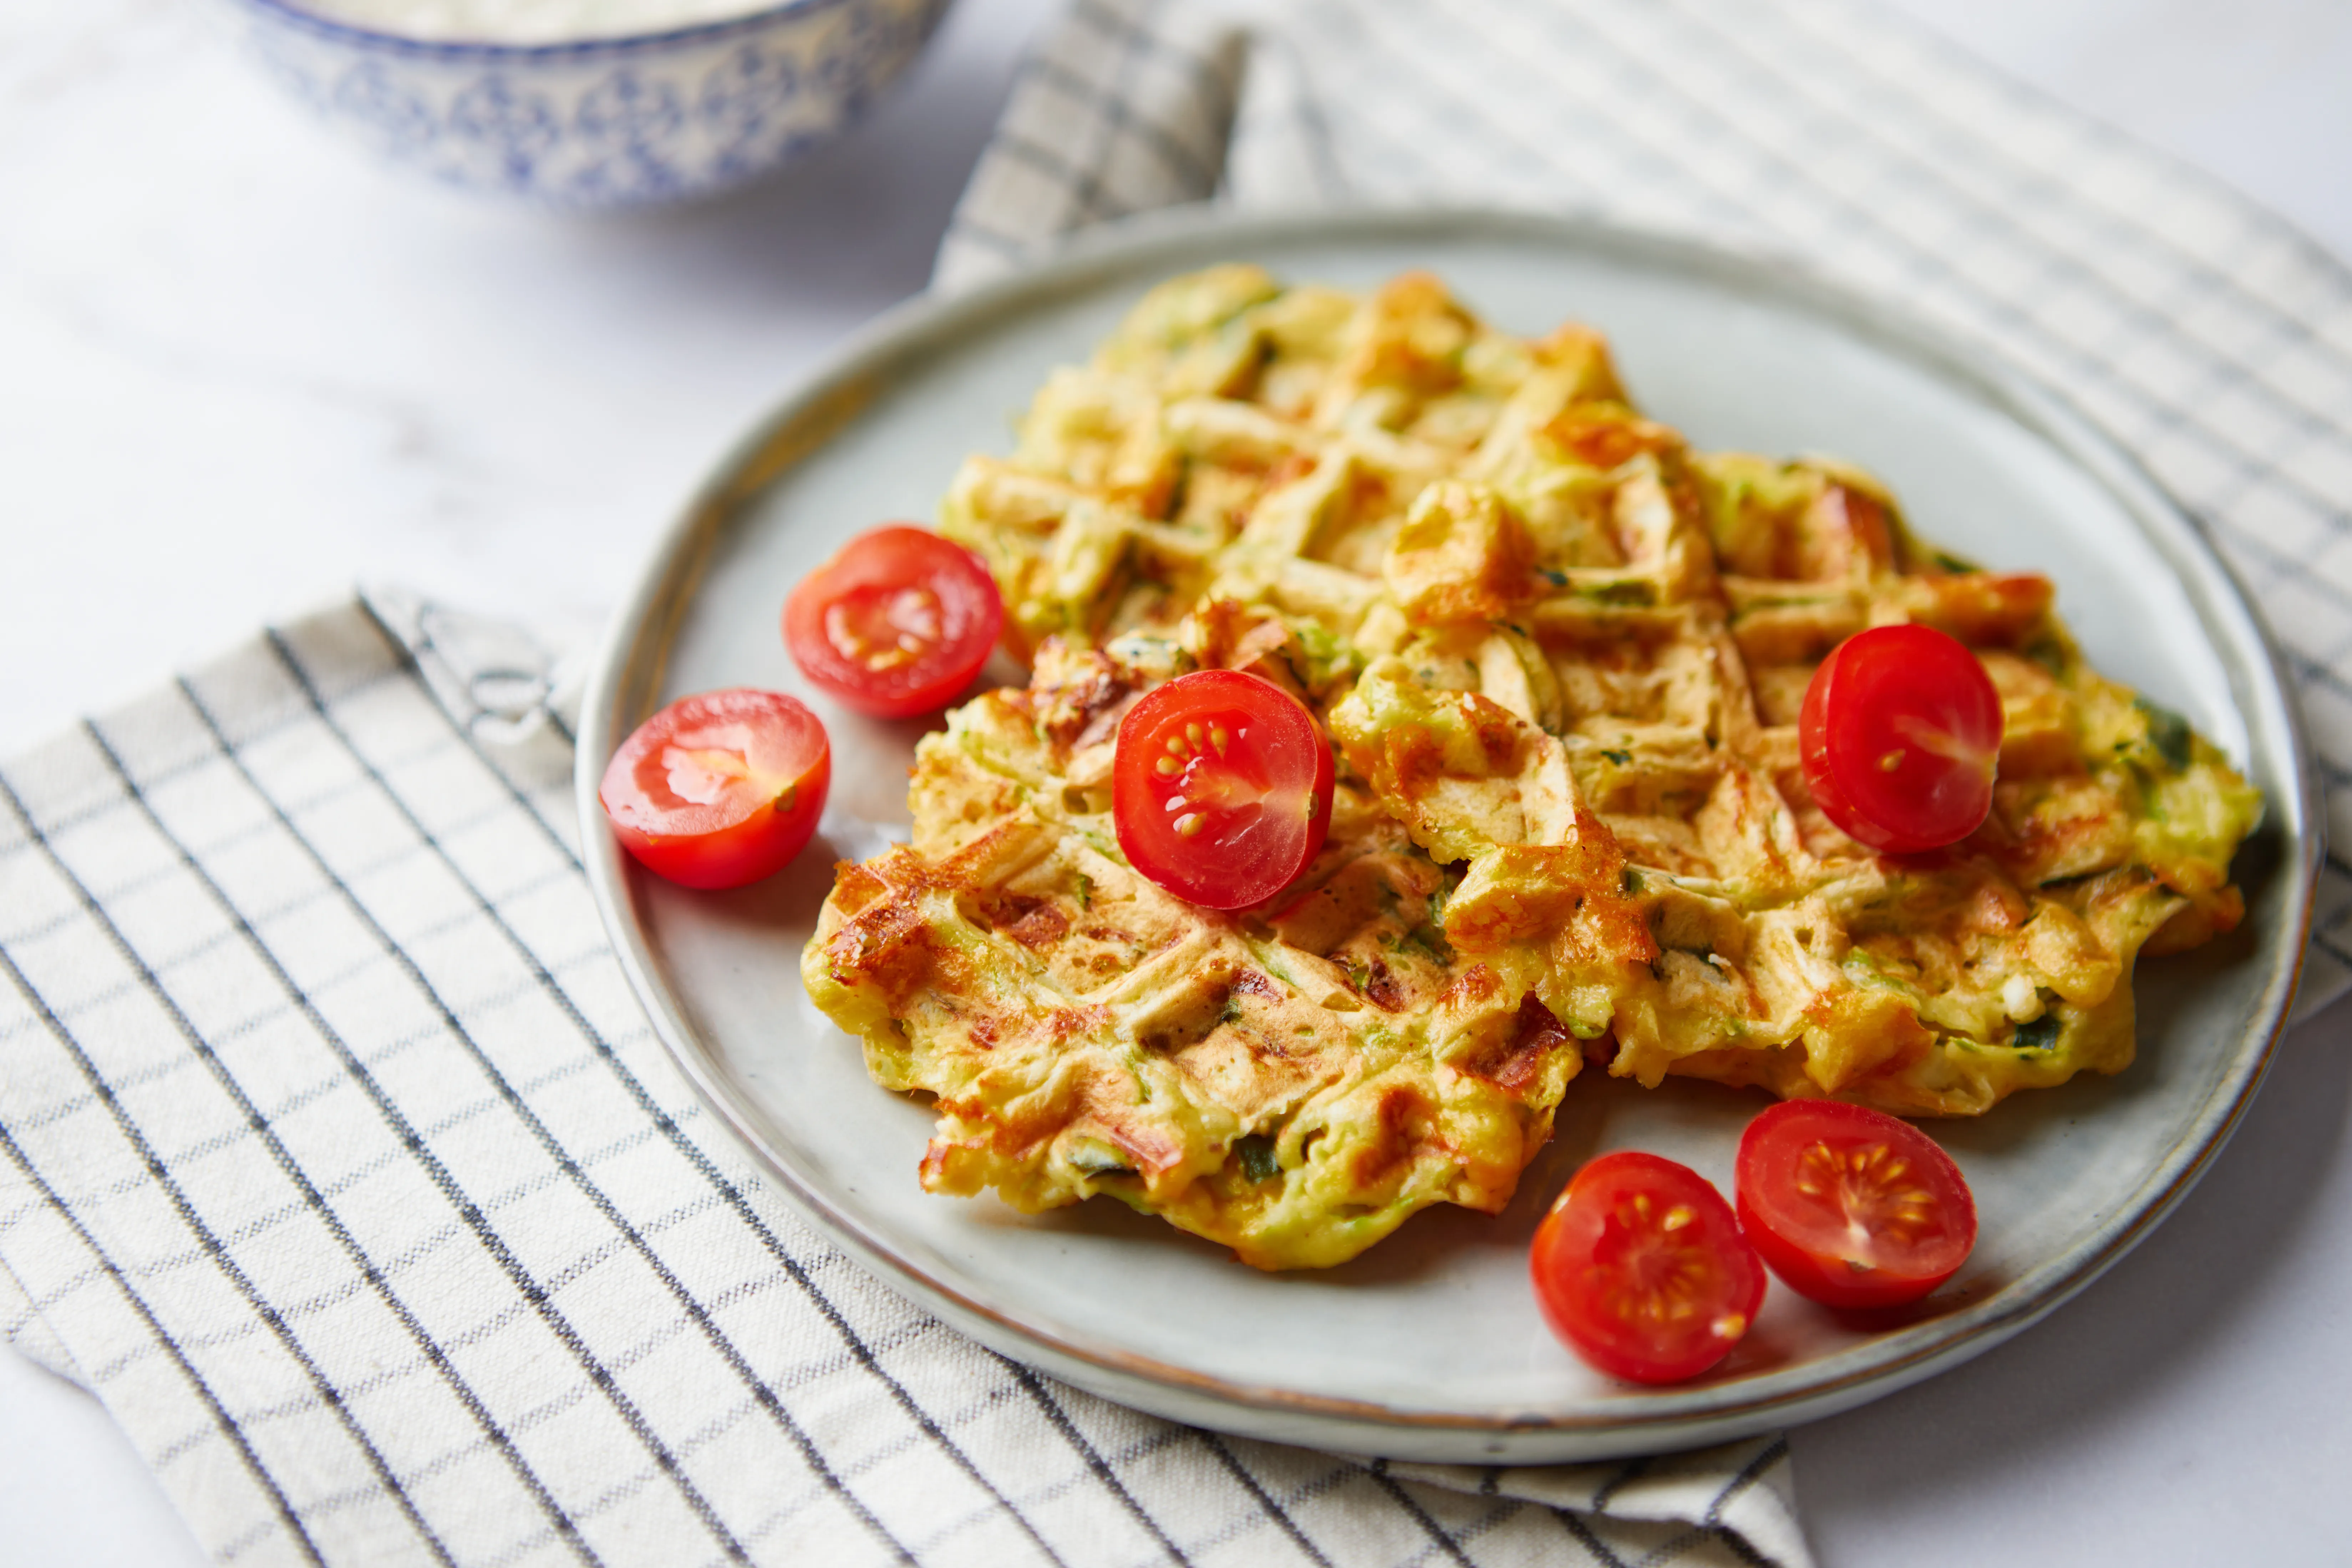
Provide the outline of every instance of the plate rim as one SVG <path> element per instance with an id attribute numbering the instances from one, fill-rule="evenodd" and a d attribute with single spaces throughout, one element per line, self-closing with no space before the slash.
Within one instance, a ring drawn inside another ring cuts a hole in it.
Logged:
<path id="1" fill-rule="evenodd" d="M 1258 216 L 1200 208 L 1149 214 L 1083 232 L 1048 257 L 961 293 L 922 293 L 873 318 L 794 384 L 725 454 L 654 546 L 610 622 L 592 667 L 577 731 L 574 784 L 584 866 L 609 939 L 663 1049 L 753 1164 L 814 1227 L 926 1307 L 996 1350 L 1127 1404 L 1222 1430 L 1398 1457 L 1519 1464 L 1652 1451 L 1738 1437 L 1853 1407 L 1987 1351 L 2064 1304 L 2147 1237 L 2200 1178 L 2234 1131 L 2275 1056 L 2304 963 L 2324 842 L 2324 804 L 2301 714 L 2275 637 L 2200 520 L 2094 419 L 1990 345 L 1974 343 L 1781 250 L 1738 246 L 1593 214 L 1416 204 Z M 1962 386 L 2053 447 L 2118 504 L 2182 585 L 2206 637 L 2232 623 L 2254 658 L 2216 650 L 2249 726 L 2250 761 L 2276 754 L 2282 777 L 2265 817 L 2283 841 L 2276 874 L 2287 878 L 2292 930 L 2273 936 L 2263 986 L 2229 1070 L 2134 1197 L 2082 1243 L 1971 1304 L 1891 1333 L 1883 1344 L 1903 1347 L 1825 1379 L 1792 1366 L 1742 1380 L 1613 1398 L 1605 1412 L 1434 1412 L 1243 1383 L 1036 1326 L 929 1275 L 855 1219 L 767 1145 L 698 1041 L 686 1009 L 666 985 L 629 908 L 627 857 L 602 823 L 596 790 L 612 745 L 650 710 L 676 627 L 739 506 L 854 420 L 898 360 L 1060 292 L 1153 264 L 1208 265 L 1202 246 L 1458 239 L 1475 235 L 1654 262 L 1811 316 Z"/>

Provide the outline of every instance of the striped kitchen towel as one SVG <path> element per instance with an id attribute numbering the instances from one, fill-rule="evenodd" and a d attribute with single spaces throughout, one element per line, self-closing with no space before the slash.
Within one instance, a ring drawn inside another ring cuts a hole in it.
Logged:
<path id="1" fill-rule="evenodd" d="M 1868 0 L 1308 0 L 1224 9 L 1194 0 L 1079 0 L 1027 64 L 943 241 L 934 278 L 949 288 L 988 276 L 1087 225 L 1191 201 L 1270 212 L 1350 203 L 1477 202 L 1594 213 L 1729 244 L 1756 243 L 1918 310 L 1957 335 L 1988 344 L 2066 394 L 2139 457 L 2203 522 L 2277 634 L 2296 681 L 2325 783 L 2333 841 L 2352 846 L 2352 271 L 2291 225 L 2214 181 L 2033 93 Z M 2352 984 L 2352 862 L 2339 852 L 2325 867 L 2296 1015 L 2306 1016 Z"/>
<path id="2" fill-rule="evenodd" d="M 559 669 L 527 637 L 383 593 L 287 628 L 0 769 L 0 1322 L 21 1348 L 93 1389 L 149 1459 L 204 1545 L 222 1563 L 681 1565 L 724 1563 L 1124 1565 L 1804 1563 L 1784 1443 L 1771 1437 L 1651 1462 L 1513 1471 L 1373 1464 L 1220 1437 L 1117 1407 L 996 1356 L 908 1305 L 802 1225 L 741 1159 L 660 1051 L 605 941 L 581 868 Z"/>

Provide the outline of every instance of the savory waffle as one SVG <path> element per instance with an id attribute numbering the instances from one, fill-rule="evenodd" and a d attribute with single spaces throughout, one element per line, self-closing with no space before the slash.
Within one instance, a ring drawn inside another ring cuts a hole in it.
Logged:
<path id="1" fill-rule="evenodd" d="M 1437 912 L 1445 877 L 1360 782 L 1336 789 L 1329 838 L 1305 882 L 1316 891 L 1276 914 L 1227 915 L 1183 903 L 1129 869 L 1118 852 L 1108 788 L 1116 720 L 1137 694 L 1174 672 L 1173 646 L 1126 645 L 1092 653 L 1056 640 L 1045 645 L 1030 688 L 991 693 L 961 707 L 918 749 L 912 845 L 842 871 L 803 966 L 812 997 L 864 1046 L 878 1083 L 935 1095 L 941 1123 L 921 1168 L 929 1189 L 968 1195 L 990 1186 L 1031 1211 L 1106 1192 L 1222 1242 L 1263 1268 L 1341 1262 L 1433 1201 L 1497 1211 L 1543 1139 L 1580 1047 L 1551 1017 L 1449 948 Z"/>
<path id="2" fill-rule="evenodd" d="M 2242 917 L 2227 864 L 2260 812 L 2259 797 L 2183 722 L 2090 671 L 2053 614 L 2046 579 L 1976 570 L 1918 545 L 1881 486 L 1836 464 L 1699 454 L 1631 407 L 1598 336 L 1573 327 L 1532 342 L 1492 330 L 1423 275 L 1359 296 L 1229 266 L 1154 289 L 1087 366 L 1057 370 L 1038 395 L 1010 459 L 971 458 L 943 505 L 943 529 L 984 555 L 1006 594 L 1008 639 L 1036 664 L 1032 687 L 982 696 L 920 747 L 911 845 L 842 875 L 803 966 L 813 996 L 865 1045 L 878 1082 L 937 1095 L 942 1120 L 922 1175 L 935 1191 L 997 1190 L 1031 1209 L 1107 1191 L 1274 1268 L 1339 1261 L 1432 1201 L 1499 1208 L 1585 1051 L 1650 1085 L 1672 1072 L 1928 1114 L 1979 1113 L 2011 1092 L 2130 1061 L 2135 957 L 2198 943 Z M 1223 916 L 1176 901 L 1124 864 L 1108 811 L 1111 740 L 1124 706 L 1155 681 L 1202 665 L 1251 669 L 1297 693 L 1326 723 L 1343 760 L 1328 848 L 1271 906 Z M 1881 857 L 1832 828 L 1807 795 L 1794 720 L 1813 665 L 1851 632 L 1906 619 L 1941 627 L 1978 651 L 2003 699 L 2005 731 L 1992 818 L 1962 844 L 1930 856 Z"/>

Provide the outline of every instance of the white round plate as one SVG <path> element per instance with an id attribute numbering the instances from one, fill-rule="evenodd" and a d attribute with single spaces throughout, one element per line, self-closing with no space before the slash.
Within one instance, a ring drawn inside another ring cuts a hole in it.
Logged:
<path id="1" fill-rule="evenodd" d="M 578 796 L 594 892 L 632 982 L 681 1068 L 789 1198 L 843 1246 L 950 1322 L 1008 1354 L 1115 1399 L 1185 1421 L 1255 1437 L 1409 1459 L 1530 1463 L 1632 1454 L 1726 1439 L 1849 1407 L 1974 1355 L 2052 1310 L 2142 1238 L 2205 1168 L 2251 1098 L 2283 1019 L 2304 943 L 2318 848 L 2314 785 L 2265 634 L 2194 525 L 2112 444 L 2023 378 L 1786 265 L 1568 218 L 1424 212 L 1144 223 L 963 298 L 918 301 L 882 319 L 742 444 L 655 552 L 604 650 L 581 730 Z M 807 1002 L 796 966 L 836 859 L 868 856 L 903 829 L 905 779 L 919 727 L 866 721 L 807 691 L 779 643 L 779 609 L 788 589 L 848 536 L 888 518 L 928 518 L 966 453 L 1008 449 L 1011 423 L 1053 366 L 1079 360 L 1152 282 L 1229 258 L 1259 261 L 1286 278 L 1365 286 L 1410 267 L 1435 271 L 1483 316 L 1524 334 L 1575 319 L 1605 331 L 1639 403 L 1704 447 L 1842 455 L 1890 481 L 1924 537 L 1992 565 L 2052 574 L 2062 609 L 2097 666 L 2187 715 L 2263 789 L 2269 815 L 2237 863 L 2250 917 L 2233 936 L 2143 970 L 2139 1061 L 2122 1075 L 2019 1096 L 1979 1121 L 1934 1126 L 1976 1189 L 1982 1237 L 1963 1273 L 1902 1324 L 1859 1327 L 1776 1287 L 1749 1338 L 1706 1379 L 1662 1390 L 1620 1384 L 1589 1370 L 1546 1332 L 1526 1282 L 1526 1247 L 1549 1197 L 1597 1150 L 1637 1145 L 1690 1163 L 1728 1192 L 1735 1140 L 1759 1099 L 1696 1082 L 1649 1092 L 1590 1072 L 1571 1082 L 1550 1144 L 1499 1218 L 1439 1207 L 1344 1268 L 1271 1276 L 1108 1199 L 1041 1216 L 921 1192 L 916 1176 L 931 1116 L 867 1081 L 857 1048 Z M 638 873 L 603 828 L 594 791 L 606 757 L 640 719 L 678 695 L 738 685 L 795 692 L 823 713 L 834 741 L 834 795 L 818 842 L 773 881 L 729 895 L 688 894 Z"/>

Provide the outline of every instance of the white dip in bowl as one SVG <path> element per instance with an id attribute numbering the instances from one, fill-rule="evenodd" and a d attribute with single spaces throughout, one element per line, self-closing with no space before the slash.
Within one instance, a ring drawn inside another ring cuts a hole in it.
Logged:
<path id="1" fill-rule="evenodd" d="M 228 0 L 266 71 L 331 126 L 383 156 L 456 185 L 572 209 L 645 205 L 700 196 L 757 178 L 837 135 L 916 57 L 948 0 Z"/>

